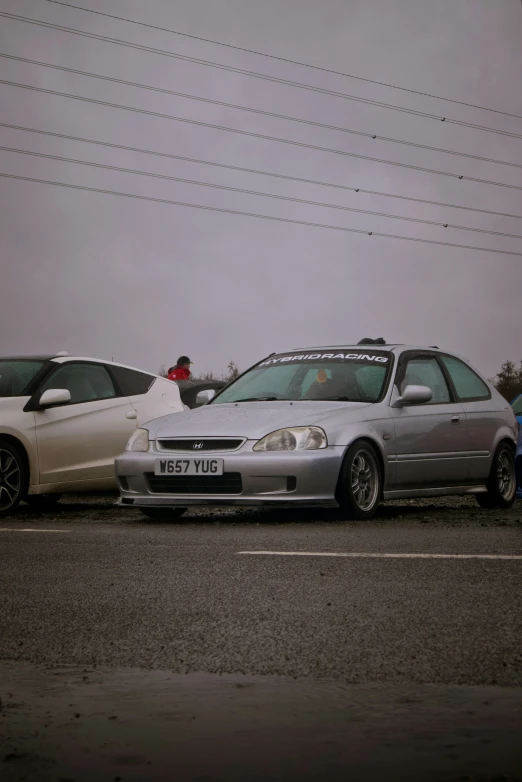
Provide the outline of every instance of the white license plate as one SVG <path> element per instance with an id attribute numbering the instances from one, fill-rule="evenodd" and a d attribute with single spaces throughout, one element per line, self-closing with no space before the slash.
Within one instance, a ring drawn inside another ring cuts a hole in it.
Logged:
<path id="1" fill-rule="evenodd" d="M 210 458 L 186 459 L 182 458 L 155 459 L 155 475 L 162 475 L 181 476 L 185 475 L 194 476 L 219 476 L 223 474 L 223 460 Z"/>

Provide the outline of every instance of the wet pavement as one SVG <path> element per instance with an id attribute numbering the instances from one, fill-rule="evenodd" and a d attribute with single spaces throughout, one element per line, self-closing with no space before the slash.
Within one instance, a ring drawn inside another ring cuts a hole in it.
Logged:
<path id="1" fill-rule="evenodd" d="M 117 511 L 108 497 L 87 502 L 72 499 L 42 516 L 26 510 L 0 523 L 0 774 L 1 780 L 176 780 L 225 782 L 239 780 L 512 780 L 522 781 L 522 503 L 505 512 L 485 512 L 468 499 L 388 504 L 373 523 L 344 523 L 335 512 L 193 511 L 174 524 L 154 524 L 133 511 Z M 274 556 L 244 553 L 274 550 Z M 325 557 L 324 553 L 358 555 Z"/>

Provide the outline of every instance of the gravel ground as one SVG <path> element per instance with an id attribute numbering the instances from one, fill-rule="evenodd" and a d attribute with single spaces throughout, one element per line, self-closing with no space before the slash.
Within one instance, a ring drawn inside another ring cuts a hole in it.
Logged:
<path id="1" fill-rule="evenodd" d="M 497 526 L 522 527 L 522 500 L 517 501 L 510 510 L 483 510 L 472 497 L 451 497 L 392 501 L 382 505 L 376 518 L 365 525 L 417 523 L 427 523 L 452 526 L 463 525 L 493 527 Z M 66 495 L 54 509 L 39 513 L 24 505 L 20 506 L 13 520 L 34 523 L 49 521 L 84 523 L 90 524 L 98 522 L 109 523 L 133 522 L 150 523 L 138 510 L 115 507 L 117 495 Z M 324 523 L 328 521 L 344 524 L 355 524 L 344 520 L 338 509 L 300 509 L 224 508 L 194 508 L 187 511 L 175 524 L 205 523 L 216 524 L 263 524 Z"/>

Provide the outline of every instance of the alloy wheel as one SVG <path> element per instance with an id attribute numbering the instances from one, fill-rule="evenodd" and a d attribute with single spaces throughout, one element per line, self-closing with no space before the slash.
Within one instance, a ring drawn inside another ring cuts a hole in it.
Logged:
<path id="1" fill-rule="evenodd" d="M 379 485 L 379 471 L 375 456 L 369 449 L 361 448 L 354 456 L 351 467 L 351 487 L 353 498 L 358 507 L 362 511 L 367 511 L 371 509 L 378 499 Z"/>
<path id="2" fill-rule="evenodd" d="M 0 511 L 6 511 L 16 504 L 20 494 L 22 485 L 22 474 L 20 465 L 14 453 L 9 450 L 0 448 Z"/>
<path id="3" fill-rule="evenodd" d="M 513 495 L 516 490 L 513 458 L 511 454 L 507 449 L 503 449 L 498 456 L 496 468 L 496 476 L 498 491 L 503 500 L 510 501 Z"/>

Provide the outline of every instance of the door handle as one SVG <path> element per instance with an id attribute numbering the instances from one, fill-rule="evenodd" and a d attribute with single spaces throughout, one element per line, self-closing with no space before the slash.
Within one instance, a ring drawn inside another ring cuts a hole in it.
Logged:
<path id="1" fill-rule="evenodd" d="M 460 417 L 457 415 L 456 415 L 451 418 L 451 422 L 454 424 L 459 424 L 460 422 Z"/>
<path id="2" fill-rule="evenodd" d="M 137 413 L 135 410 L 131 410 L 133 411 L 129 411 L 126 415 L 126 418 L 130 420 L 136 420 L 137 418 Z"/>

